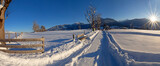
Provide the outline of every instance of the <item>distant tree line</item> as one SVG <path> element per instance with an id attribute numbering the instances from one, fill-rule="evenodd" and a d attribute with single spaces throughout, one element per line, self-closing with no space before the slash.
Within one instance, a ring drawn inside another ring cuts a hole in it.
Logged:
<path id="1" fill-rule="evenodd" d="M 33 24 L 33 28 L 32 28 L 34 32 L 42 32 L 46 31 L 45 26 L 42 25 L 40 28 L 36 21 L 34 21 Z"/>

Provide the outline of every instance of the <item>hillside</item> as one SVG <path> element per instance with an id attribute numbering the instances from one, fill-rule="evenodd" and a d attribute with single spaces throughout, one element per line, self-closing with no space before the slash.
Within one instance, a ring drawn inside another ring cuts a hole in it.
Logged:
<path id="1" fill-rule="evenodd" d="M 131 27 L 129 26 L 131 25 L 135 26 L 140 27 L 144 26 L 148 21 L 149 23 L 149 20 L 145 18 L 140 18 L 142 19 L 136 19 L 128 20 L 120 21 L 120 23 L 127 27 Z"/>
<path id="2" fill-rule="evenodd" d="M 102 19 L 104 18 L 101 19 L 102 23 L 101 22 L 102 26 L 104 24 L 111 26 L 123 26 L 121 23 L 111 18 L 106 18 Z"/>
<path id="3" fill-rule="evenodd" d="M 109 26 L 113 26 L 126 27 L 130 28 L 131 26 L 136 29 L 137 27 L 137 29 L 141 29 L 145 27 L 143 26 L 149 22 L 149 20 L 145 18 L 134 19 L 128 20 L 118 21 L 111 18 L 101 18 L 102 24 L 101 22 L 101 27 L 105 24 Z M 78 23 L 71 24 L 57 25 L 52 27 L 48 29 L 49 31 L 60 30 L 76 30 L 80 28 L 81 29 L 89 29 L 90 27 L 90 25 L 89 24 L 85 24 L 80 22 L 76 22 Z M 158 24 L 160 25 L 159 22 Z"/>
<path id="4" fill-rule="evenodd" d="M 71 24 L 57 25 L 52 27 L 48 29 L 49 31 L 60 30 L 71 30 L 82 29 L 86 29 L 90 28 L 90 25 L 88 24 L 86 24 L 78 22 L 77 23 Z"/>
<path id="5" fill-rule="evenodd" d="M 78 23 L 71 24 L 57 25 L 52 27 L 48 29 L 49 31 L 60 30 L 75 30 L 80 28 L 81 29 L 89 29 L 90 28 L 90 24 L 85 24 L 80 22 L 76 22 Z M 104 20 L 102 17 L 101 21 L 102 20 L 101 26 L 103 26 L 103 24 L 106 24 L 110 26 L 122 26 L 119 22 L 115 20 L 110 18 L 105 18 Z M 79 28 L 79 26 L 80 26 L 80 27 Z"/>

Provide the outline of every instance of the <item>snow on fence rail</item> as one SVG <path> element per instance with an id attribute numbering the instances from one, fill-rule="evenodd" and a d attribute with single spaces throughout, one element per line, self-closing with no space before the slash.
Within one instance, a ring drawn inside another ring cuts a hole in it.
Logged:
<path id="1" fill-rule="evenodd" d="M 77 35 L 77 39 L 78 38 L 82 36 L 84 36 L 84 33 Z"/>
<path id="2" fill-rule="evenodd" d="M 11 48 L 31 48 L 38 47 L 42 47 L 42 49 L 38 50 L 8 50 L 0 49 L 0 51 L 6 52 L 9 53 L 33 53 L 42 52 L 43 54 L 44 50 L 44 40 L 46 40 L 42 37 L 43 38 L 29 39 L 0 39 L 0 42 L 22 42 L 35 41 L 42 41 L 42 44 L 28 45 L 5 45 L 1 44 L 0 47 Z"/>
<path id="3" fill-rule="evenodd" d="M 84 35 L 86 34 L 83 33 L 78 35 L 77 34 L 77 39 L 82 40 L 86 39 L 88 37 Z"/>

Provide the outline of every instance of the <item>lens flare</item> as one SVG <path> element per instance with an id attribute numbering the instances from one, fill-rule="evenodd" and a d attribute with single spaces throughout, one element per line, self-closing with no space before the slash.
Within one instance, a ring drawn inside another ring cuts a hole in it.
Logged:
<path id="1" fill-rule="evenodd" d="M 157 15 L 159 15 L 157 11 L 157 2 L 152 1 L 154 0 L 149 0 L 149 6 L 150 10 L 148 14 L 148 22 L 143 25 L 144 28 L 147 29 L 159 29 L 160 27 L 158 23 L 159 23 L 159 16 Z"/>
<path id="2" fill-rule="evenodd" d="M 149 17 L 150 22 L 156 22 L 157 20 L 157 16 L 153 15 Z"/>
<path id="3" fill-rule="evenodd" d="M 153 14 L 149 16 L 148 19 L 149 20 L 144 26 L 145 28 L 150 29 L 159 29 L 160 26 L 159 26 L 158 22 L 158 18 L 157 14 Z"/>

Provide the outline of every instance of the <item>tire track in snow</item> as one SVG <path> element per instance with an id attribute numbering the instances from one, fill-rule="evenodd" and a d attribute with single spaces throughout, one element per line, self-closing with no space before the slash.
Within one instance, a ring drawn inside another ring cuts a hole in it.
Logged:
<path id="1" fill-rule="evenodd" d="M 99 31 L 97 32 L 93 35 L 88 38 L 92 40 L 91 43 L 87 44 L 84 48 L 81 49 L 83 49 L 78 55 L 73 58 L 72 57 L 72 61 L 69 63 L 65 65 L 68 66 L 74 66 L 75 63 L 77 63 L 78 58 L 84 54 L 92 45 L 92 43 L 95 39 L 96 37 L 99 33 Z"/>
<path id="2" fill-rule="evenodd" d="M 114 40 L 114 36 L 113 38 L 112 35 L 108 32 L 106 30 L 108 40 L 109 42 L 108 41 L 109 46 L 108 44 L 109 52 L 113 54 L 110 55 L 114 56 L 114 58 L 118 61 L 116 62 L 120 65 L 118 66 L 131 66 L 129 64 L 134 62 L 134 60 L 128 56 L 128 53 L 122 51 L 122 50 L 118 44 L 117 43 L 115 39 Z"/>
<path id="3" fill-rule="evenodd" d="M 99 33 L 95 38 L 93 42 L 91 43 L 91 47 L 87 49 L 87 51 L 83 53 L 83 56 L 82 54 L 80 58 L 79 56 L 78 63 L 73 66 L 86 66 L 84 65 L 93 66 L 119 66 L 119 63 L 118 65 L 116 58 L 115 60 L 114 56 L 112 56 L 111 52 L 110 52 L 108 47 L 109 43 L 109 39 L 108 39 L 106 34 L 103 30 L 103 32 L 99 32 Z"/>
<path id="4" fill-rule="evenodd" d="M 108 46 L 109 48 L 109 39 L 107 37 L 108 32 L 106 35 L 106 32 L 103 31 L 102 36 L 103 36 L 101 40 L 100 48 L 99 55 L 99 59 L 97 61 L 97 65 L 102 66 L 119 66 L 119 64 L 118 64 L 116 59 L 115 59 L 113 55 L 112 57 L 111 51 L 110 53 Z"/>

